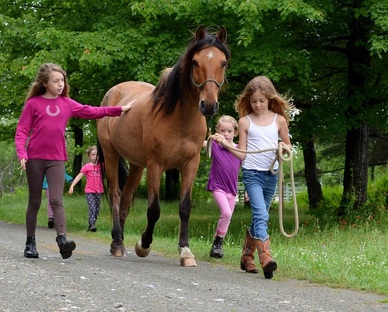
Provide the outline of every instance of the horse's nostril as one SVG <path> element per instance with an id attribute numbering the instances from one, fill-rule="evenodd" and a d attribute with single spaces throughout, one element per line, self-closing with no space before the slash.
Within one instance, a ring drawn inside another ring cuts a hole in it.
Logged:
<path id="1" fill-rule="evenodd" d="M 214 103 L 216 104 L 212 106 L 211 105 L 207 105 L 205 101 L 200 101 L 200 110 L 203 115 L 207 117 L 211 117 L 215 115 L 218 110 L 219 106 L 218 102 Z"/>

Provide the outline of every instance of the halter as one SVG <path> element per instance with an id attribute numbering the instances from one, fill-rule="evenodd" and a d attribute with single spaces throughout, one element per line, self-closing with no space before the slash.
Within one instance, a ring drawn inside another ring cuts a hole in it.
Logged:
<path id="1" fill-rule="evenodd" d="M 195 82 L 193 76 L 193 69 L 192 67 L 190 77 L 192 82 L 197 88 L 202 89 L 207 82 L 214 82 L 220 90 L 226 80 L 225 75 L 222 82 L 220 82 L 220 83 L 213 79 L 208 79 L 201 83 L 200 84 Z"/>
<path id="2" fill-rule="evenodd" d="M 200 89 L 202 89 L 204 85 L 208 82 L 214 82 L 220 90 L 223 85 L 226 79 L 225 76 L 222 82 L 220 83 L 219 83 L 213 79 L 208 79 L 203 82 L 204 83 L 199 84 L 195 82 L 193 76 L 191 75 L 190 77 L 193 84 Z"/>

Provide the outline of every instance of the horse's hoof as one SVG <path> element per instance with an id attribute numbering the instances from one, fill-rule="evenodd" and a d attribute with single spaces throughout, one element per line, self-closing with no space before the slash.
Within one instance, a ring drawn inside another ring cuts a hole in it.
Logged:
<path id="1" fill-rule="evenodd" d="M 126 253 L 126 251 L 124 247 L 122 246 L 115 246 L 111 245 L 110 252 L 113 255 L 111 256 L 118 257 L 123 257 Z"/>
<path id="2" fill-rule="evenodd" d="M 197 265 L 194 256 L 188 247 L 178 247 L 178 249 L 180 253 L 180 258 L 181 266 L 188 267 L 196 267 Z"/>
<path id="3" fill-rule="evenodd" d="M 145 257 L 149 255 L 151 248 L 152 247 L 147 248 L 143 248 L 141 245 L 141 240 L 139 240 L 135 245 L 135 251 L 137 255 L 137 256 L 141 257 Z"/>
<path id="4" fill-rule="evenodd" d="M 181 266 L 186 267 L 197 267 L 197 266 L 196 262 L 194 258 L 183 258 L 179 261 L 181 262 Z"/>

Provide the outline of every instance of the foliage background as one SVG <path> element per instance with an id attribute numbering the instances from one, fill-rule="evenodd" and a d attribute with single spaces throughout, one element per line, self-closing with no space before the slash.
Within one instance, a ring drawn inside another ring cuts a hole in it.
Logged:
<path id="1" fill-rule="evenodd" d="M 316 169 L 321 183 L 343 184 L 345 160 L 345 147 L 350 144 L 346 136 L 350 128 L 357 127 L 360 121 L 367 123 L 371 130 L 369 149 L 370 178 L 384 174 L 388 156 L 387 131 L 387 97 L 388 5 L 385 1 L 369 0 L 365 1 L 299 0 L 274 1 L 200 0 L 183 1 L 179 0 L 142 1 L 124 0 L 79 1 L 71 0 L 56 2 L 45 0 L 14 0 L 0 2 L 0 136 L 7 150 L 11 147 L 16 124 L 21 111 L 27 90 L 42 62 L 57 62 L 67 71 L 71 88 L 71 97 L 80 102 L 97 106 L 108 89 L 119 82 L 130 80 L 141 80 L 157 84 L 160 70 L 173 65 L 186 46 L 196 28 L 201 24 L 215 28 L 219 25 L 226 25 L 232 57 L 227 73 L 228 82 L 221 93 L 221 113 L 237 116 L 233 106 L 236 97 L 250 79 L 257 75 L 266 75 L 272 79 L 279 92 L 291 96 L 302 113 L 291 123 L 290 132 L 302 161 L 298 165 L 297 176 L 303 177 L 305 168 L 301 150 L 307 141 L 314 141 L 317 163 Z M 359 65 L 358 71 L 363 72 L 368 79 L 360 92 L 349 98 L 348 69 L 349 53 L 347 49 L 354 21 L 369 27 L 368 37 L 359 42 L 368 52 L 369 66 Z M 69 124 L 67 134 L 69 154 L 68 171 L 76 176 L 85 147 L 96 143 L 95 121 L 72 119 Z M 1 190 L 11 189 L 23 182 L 17 170 L 12 152 L 7 151 L 1 156 L 1 171 L 10 179 L 1 181 Z M 196 184 L 203 187 L 210 163 L 203 158 Z M 360 153 L 355 145 L 353 153 Z"/>

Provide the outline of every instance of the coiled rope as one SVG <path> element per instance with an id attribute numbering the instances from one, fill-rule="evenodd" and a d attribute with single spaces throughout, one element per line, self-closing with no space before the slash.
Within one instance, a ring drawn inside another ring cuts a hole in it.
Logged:
<path id="1" fill-rule="evenodd" d="M 279 225 L 280 231 L 282 235 L 288 238 L 292 238 L 297 234 L 299 227 L 299 221 L 297 204 L 294 179 L 292 157 L 292 150 L 287 146 L 283 144 L 279 144 L 278 148 L 271 148 L 259 150 L 252 150 L 248 151 L 233 147 L 227 144 L 221 144 L 229 150 L 233 150 L 239 152 L 248 154 L 249 153 L 261 153 L 271 151 L 276 151 L 276 156 L 272 162 L 270 170 L 272 174 L 278 174 L 279 176 L 278 182 L 279 194 Z M 284 179 L 283 166 L 283 162 L 288 162 L 290 165 L 290 175 L 292 194 L 293 205 L 294 219 L 294 231 L 290 234 L 286 233 L 284 229 L 283 220 L 284 200 L 283 187 Z M 213 135 L 209 135 L 207 142 L 206 153 L 207 157 L 211 158 L 211 147 L 213 139 Z M 279 163 L 279 168 L 278 172 L 273 169 L 277 160 Z"/>

